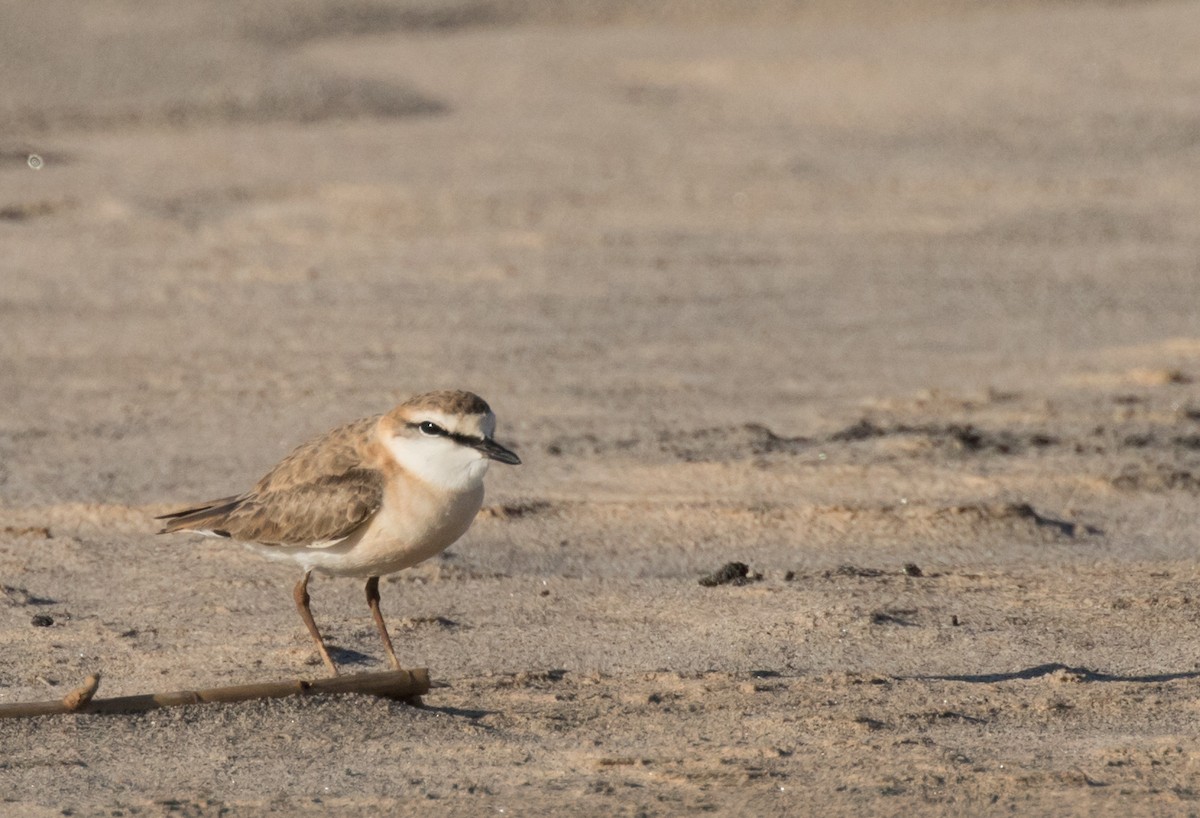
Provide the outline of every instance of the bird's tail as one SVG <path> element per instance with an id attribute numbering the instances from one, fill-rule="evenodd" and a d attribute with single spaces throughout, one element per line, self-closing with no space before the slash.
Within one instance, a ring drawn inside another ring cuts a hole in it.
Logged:
<path id="1" fill-rule="evenodd" d="M 238 508 L 242 500 L 241 496 L 231 496 L 196 506 L 154 517 L 154 519 L 167 521 L 158 533 L 161 534 L 182 531 L 194 531 L 222 536 L 229 536 L 221 527 L 228 514 Z"/>

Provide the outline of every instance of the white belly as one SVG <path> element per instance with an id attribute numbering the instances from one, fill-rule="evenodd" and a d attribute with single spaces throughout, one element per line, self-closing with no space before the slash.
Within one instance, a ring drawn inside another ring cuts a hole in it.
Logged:
<path id="1" fill-rule="evenodd" d="M 484 487 L 480 484 L 465 491 L 457 492 L 408 490 L 401 496 L 387 496 L 379 511 L 367 523 L 344 540 L 325 547 L 246 545 L 255 552 L 270 559 L 298 564 L 303 568 L 337 576 L 381 576 L 410 567 L 443 551 L 467 531 L 482 504 Z"/>

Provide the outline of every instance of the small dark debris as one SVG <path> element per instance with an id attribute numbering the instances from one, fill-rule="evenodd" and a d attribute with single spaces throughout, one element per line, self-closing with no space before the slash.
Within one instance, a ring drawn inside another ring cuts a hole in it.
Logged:
<path id="1" fill-rule="evenodd" d="M 715 462 L 753 458 L 776 454 L 796 454 L 806 450 L 813 442 L 807 438 L 781 435 L 761 423 L 747 423 L 736 426 L 727 426 L 678 431 L 662 431 L 652 436 L 634 437 L 618 439 L 602 439 L 591 433 L 555 439 L 545 446 L 546 453 L 553 456 L 592 456 L 613 453 L 635 453 L 665 455 L 683 462 Z"/>
<path id="2" fill-rule="evenodd" d="M 1023 443 L 1028 443 L 1040 447 L 1044 447 L 1057 443 L 1057 438 L 1041 433 L 1034 433 L 1023 441 L 1018 435 L 1007 431 L 989 432 L 978 428 L 971 424 L 952 424 L 945 427 L 932 426 L 903 428 L 903 431 L 923 433 L 934 439 L 948 439 L 954 442 L 964 451 L 973 453 L 977 452 L 992 451 L 1002 454 L 1013 454 L 1021 450 Z"/>
<path id="3" fill-rule="evenodd" d="M 658 435 L 657 446 L 659 452 L 670 455 L 685 462 L 700 462 L 733 459 L 774 454 L 796 454 L 811 446 L 809 438 L 781 436 L 761 423 L 746 423 L 739 427 L 721 427 L 702 429 L 682 433 L 676 432 L 663 432 Z M 633 448 L 639 441 L 629 441 L 627 448 Z"/>
<path id="4" fill-rule="evenodd" d="M 762 573 L 757 573 L 751 576 L 749 566 L 740 562 L 731 562 L 726 564 L 718 571 L 701 578 L 698 582 L 703 587 L 714 587 L 719 585 L 730 584 L 740 586 L 762 579 Z"/>
<path id="5" fill-rule="evenodd" d="M 905 574 L 910 577 L 923 577 L 924 575 L 922 570 L 917 564 L 910 562 L 904 565 L 903 569 Z"/>
<path id="6" fill-rule="evenodd" d="M 811 441 L 807 438 L 801 436 L 791 437 L 780 435 L 764 425 L 756 423 L 746 423 L 743 428 L 750 438 L 750 449 L 755 454 L 784 453 L 795 453 L 809 445 Z"/>
<path id="7" fill-rule="evenodd" d="M 851 442 L 884 436 L 888 433 L 886 429 L 865 418 L 863 418 L 854 424 L 830 435 L 828 440 Z"/>
<path id="8" fill-rule="evenodd" d="M 1048 517 L 1037 512 L 1031 505 L 1022 503 L 1012 506 L 1012 512 L 1017 516 L 1030 519 L 1038 526 L 1052 529 L 1069 538 L 1073 538 L 1079 533 L 1081 528 L 1083 533 L 1089 535 L 1098 535 L 1103 534 L 1102 530 L 1092 526 L 1083 526 L 1069 521 Z"/>
<path id="9" fill-rule="evenodd" d="M 6 598 L 14 605 L 46 605 L 55 604 L 56 600 L 31 594 L 26 588 L 6 585 L 0 585 L 0 595 Z"/>
<path id="10" fill-rule="evenodd" d="M 482 511 L 483 515 L 500 519 L 517 519 L 538 514 L 550 509 L 552 504 L 546 501 L 531 501 L 525 502 L 487 506 Z"/>
<path id="11" fill-rule="evenodd" d="M 952 424 L 944 426 L 927 424 L 919 425 L 900 424 L 893 426 L 883 426 L 864 418 L 853 425 L 832 434 L 828 438 L 831 442 L 844 441 L 857 441 L 893 435 L 922 435 L 937 443 L 949 441 L 957 445 L 961 450 L 972 453 L 990 451 L 1002 454 L 1012 454 L 1018 452 L 1026 445 L 1042 448 L 1058 444 L 1060 439 L 1042 432 L 1034 432 L 1027 435 L 1018 435 L 1008 431 L 990 432 L 982 430 L 971 424 Z"/>
<path id="12" fill-rule="evenodd" d="M 1195 491 L 1200 490 L 1200 475 L 1185 469 L 1176 469 L 1164 463 L 1149 467 L 1135 466 L 1128 467 L 1110 481 L 1115 488 L 1132 491 L 1153 491 L 1176 490 Z"/>
<path id="13" fill-rule="evenodd" d="M 794 571 L 790 570 L 785 573 L 784 578 L 785 581 L 789 582 L 793 581 L 796 577 L 796 572 Z"/>
<path id="14" fill-rule="evenodd" d="M 54 625 L 54 619 L 48 615 L 42 614 L 33 616 L 30 623 L 36 627 L 49 627 Z"/>
<path id="15" fill-rule="evenodd" d="M 871 615 L 871 623 L 878 625 L 890 624 L 908 627 L 914 626 L 917 624 L 909 618 L 917 613 L 917 609 L 894 609 L 873 612 Z"/>
<path id="16" fill-rule="evenodd" d="M 945 434 L 954 440 L 965 450 L 974 452 L 986 449 L 992 449 L 1003 454 L 1008 454 L 1017 450 L 1019 446 L 1015 436 L 1007 432 L 1003 432 L 991 434 L 984 432 L 969 424 L 964 425 L 954 424 L 945 429 Z"/>
<path id="17" fill-rule="evenodd" d="M 882 576 L 887 572 L 879 569 L 861 567 L 850 564 L 842 564 L 833 570 L 824 572 L 824 577 L 828 579 L 836 576 L 840 576 L 864 578 L 874 578 Z"/>
<path id="18" fill-rule="evenodd" d="M 542 589 L 539 594 L 540 596 L 545 597 L 546 597 L 550 596 L 551 592 L 547 589 Z"/>
<path id="19" fill-rule="evenodd" d="M 551 442 L 545 446 L 546 453 L 552 456 L 575 455 L 595 455 L 604 453 L 611 447 L 601 442 L 599 438 L 589 433 L 573 437 L 564 437 Z"/>
<path id="20" fill-rule="evenodd" d="M 420 616 L 406 618 L 400 621 L 401 626 L 411 629 L 424 625 L 434 625 L 440 628 L 447 629 L 454 629 L 460 627 L 460 622 L 441 616 Z"/>
<path id="21" fill-rule="evenodd" d="M 952 615 L 950 621 L 952 626 L 959 627 L 961 623 L 957 615 Z"/>
<path id="22" fill-rule="evenodd" d="M 51 215 L 62 207 L 60 203 L 41 201 L 14 204 L 0 207 L 0 220 L 19 222 L 42 216 Z"/>
<path id="23" fill-rule="evenodd" d="M 859 716 L 854 719 L 854 723 L 863 725 L 872 731 L 882 730 L 889 726 L 884 722 L 867 716 Z"/>
<path id="24" fill-rule="evenodd" d="M 988 720 L 972 716 L 956 711 L 943 711 L 941 712 L 926 714 L 926 719 L 931 722 L 941 719 L 953 719 L 974 724 L 986 724 Z"/>
<path id="25" fill-rule="evenodd" d="M 45 526 L 5 526 L 0 529 L 1 533 L 18 537 L 29 536 L 45 539 L 52 539 L 52 534 L 49 528 Z"/>

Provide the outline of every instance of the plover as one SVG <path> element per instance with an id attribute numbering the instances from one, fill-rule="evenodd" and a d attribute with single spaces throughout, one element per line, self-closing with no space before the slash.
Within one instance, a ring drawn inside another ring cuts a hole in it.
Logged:
<path id="1" fill-rule="evenodd" d="M 167 521 L 161 533 L 190 531 L 237 541 L 269 559 L 297 564 L 304 572 L 294 589 L 294 601 L 325 665 L 334 676 L 338 672 L 311 614 L 307 586 L 313 571 L 339 576 L 366 577 L 367 603 L 393 668 L 401 669 L 379 606 L 378 578 L 416 564 L 443 551 L 467 531 L 483 502 L 483 479 L 491 460 L 518 466 L 520 457 L 494 440 L 495 417 L 485 400 L 467 391 L 437 391 L 413 397 L 387 413 L 354 421 L 299 446 L 246 492 L 157 517 Z"/>

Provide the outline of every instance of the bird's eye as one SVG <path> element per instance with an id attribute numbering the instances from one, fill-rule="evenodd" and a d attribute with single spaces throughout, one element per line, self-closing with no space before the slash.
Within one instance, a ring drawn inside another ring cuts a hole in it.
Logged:
<path id="1" fill-rule="evenodd" d="M 430 421 L 424 421 L 419 424 L 418 428 L 423 434 L 431 436 L 445 436 L 447 431 L 435 423 Z"/>

